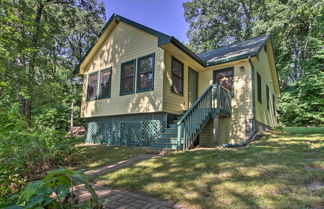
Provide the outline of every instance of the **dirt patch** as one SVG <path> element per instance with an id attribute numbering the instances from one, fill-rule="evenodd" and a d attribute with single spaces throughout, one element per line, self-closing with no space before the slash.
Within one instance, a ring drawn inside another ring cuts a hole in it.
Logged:
<path id="1" fill-rule="evenodd" d="M 308 185 L 308 189 L 311 191 L 316 191 L 324 189 L 324 183 L 319 181 L 314 181 L 316 182 L 312 182 L 312 183 Z"/>
<path id="2" fill-rule="evenodd" d="M 304 167 L 306 168 L 305 169 L 313 171 L 324 171 L 324 167 L 315 165 L 308 165 Z"/>

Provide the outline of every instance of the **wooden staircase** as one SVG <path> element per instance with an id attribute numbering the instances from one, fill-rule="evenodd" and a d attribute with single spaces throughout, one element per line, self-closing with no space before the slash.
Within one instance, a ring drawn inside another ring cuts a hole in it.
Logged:
<path id="1" fill-rule="evenodd" d="M 199 134 L 211 118 L 220 116 L 225 117 L 230 117 L 231 113 L 231 92 L 221 86 L 217 85 L 211 85 L 204 91 L 192 106 L 175 120 L 168 124 L 168 128 L 162 133 L 156 139 L 151 145 L 149 149 L 152 150 L 149 152 L 157 152 L 161 153 L 161 149 L 167 152 L 177 150 L 185 150 L 189 149 L 193 147 L 194 141 Z"/>
<path id="2" fill-rule="evenodd" d="M 177 123 L 182 116 L 183 115 L 179 116 L 178 116 L 176 120 L 173 120 L 169 125 L 168 123 L 168 128 L 166 128 L 164 132 L 160 134 L 160 136 L 156 138 L 156 140 L 151 144 L 151 148 L 159 150 L 159 149 L 163 149 L 171 151 L 173 150 L 177 150 L 178 148 L 178 143 L 177 139 L 178 129 Z"/>

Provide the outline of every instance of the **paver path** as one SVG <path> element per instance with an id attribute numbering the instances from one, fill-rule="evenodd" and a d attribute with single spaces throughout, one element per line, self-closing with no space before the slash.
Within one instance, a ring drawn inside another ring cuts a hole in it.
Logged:
<path id="1" fill-rule="evenodd" d="M 176 208 L 181 209 L 190 208 L 182 204 L 159 200 L 155 198 L 143 194 L 139 194 L 132 192 L 128 191 L 119 189 L 113 189 L 106 185 L 102 185 L 95 183 L 91 186 L 93 186 L 99 199 L 100 203 L 108 202 L 106 208 L 111 209 L 116 209 L 114 208 L 123 209 L 151 209 Z M 92 178 L 106 174 L 123 168 L 137 163 L 151 158 L 157 158 L 162 156 L 150 154 L 143 154 L 109 165 L 105 166 L 95 169 L 86 171 L 85 174 Z M 85 201 L 91 197 L 90 193 L 86 191 L 84 185 L 79 185 L 73 188 L 73 190 L 77 191 L 81 202 Z"/>
<path id="2" fill-rule="evenodd" d="M 93 185 L 93 186 L 99 199 L 99 202 L 103 204 L 107 201 L 107 206 L 104 208 L 111 209 L 157 209 L 169 209 L 174 208 L 179 209 L 183 209 L 190 208 L 182 204 L 165 201 L 162 201 L 152 197 L 146 196 L 148 195 L 139 194 L 119 189 L 114 189 L 104 185 L 97 185 Z M 79 197 L 81 202 L 86 200 L 91 197 L 89 193 L 84 189 L 84 185 L 79 185 L 77 189 L 79 193 Z"/>

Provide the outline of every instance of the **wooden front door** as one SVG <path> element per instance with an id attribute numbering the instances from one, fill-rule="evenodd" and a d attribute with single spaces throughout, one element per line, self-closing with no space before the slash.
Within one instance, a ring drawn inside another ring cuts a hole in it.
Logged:
<path id="1" fill-rule="evenodd" d="M 189 82 L 188 83 L 188 97 L 189 109 L 193 103 L 197 100 L 198 96 L 198 72 L 194 70 L 191 68 L 189 68 L 188 73 Z"/>

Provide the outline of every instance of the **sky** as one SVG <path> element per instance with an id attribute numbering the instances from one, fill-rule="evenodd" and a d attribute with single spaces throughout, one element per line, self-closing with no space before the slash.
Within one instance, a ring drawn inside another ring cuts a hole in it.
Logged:
<path id="1" fill-rule="evenodd" d="M 184 43 L 187 43 L 188 41 L 186 34 L 189 27 L 185 20 L 183 16 L 184 12 L 183 8 L 182 3 L 189 0 L 103 0 L 105 5 L 106 11 L 107 21 L 113 13 L 117 14 L 151 28 L 164 33 L 175 37 Z"/>

